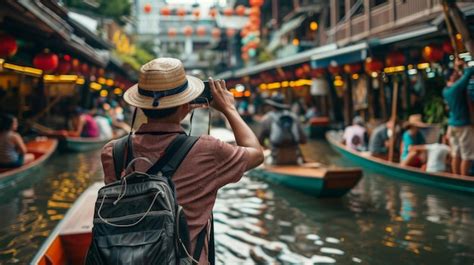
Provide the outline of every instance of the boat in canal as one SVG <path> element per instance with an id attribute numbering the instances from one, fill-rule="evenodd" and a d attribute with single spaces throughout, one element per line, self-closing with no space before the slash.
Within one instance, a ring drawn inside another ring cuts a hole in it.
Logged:
<path id="1" fill-rule="evenodd" d="M 57 147 L 58 141 L 55 139 L 41 137 L 34 140 L 27 142 L 26 145 L 28 152 L 34 154 L 34 160 L 20 167 L 11 169 L 0 169 L 0 188 L 10 185 L 28 175 L 39 169 L 52 154 L 53 154 Z"/>
<path id="2" fill-rule="evenodd" d="M 458 175 L 445 172 L 439 172 L 433 173 L 424 171 L 418 168 L 412 167 L 404 167 L 399 164 L 371 156 L 367 153 L 351 150 L 341 143 L 341 134 L 335 131 L 330 131 L 326 133 L 326 139 L 335 150 L 356 163 L 361 166 L 372 169 L 386 175 L 435 187 L 456 191 L 465 192 L 473 194 L 474 192 L 474 178 L 472 177 Z"/>
<path id="3" fill-rule="evenodd" d="M 317 197 L 341 197 L 353 188 L 358 183 L 362 176 L 362 170 L 357 168 L 347 168 L 329 167 L 316 163 L 308 163 L 300 166 L 271 166 L 263 165 L 250 171 L 248 175 L 253 176 L 292 188 Z"/>
<path id="4" fill-rule="evenodd" d="M 83 152 L 95 150 L 102 148 L 106 144 L 113 139 L 105 139 L 98 137 L 93 138 L 81 137 L 66 137 L 60 140 L 61 149 L 64 150 L 74 152 Z M 114 138 L 115 139 L 123 136 L 127 133 L 122 130 L 118 130 Z"/>
<path id="5" fill-rule="evenodd" d="M 326 132 L 329 130 L 330 126 L 330 121 L 329 117 L 312 117 L 308 122 L 308 123 L 305 128 L 307 135 L 311 138 L 323 138 Z"/>
<path id="6" fill-rule="evenodd" d="M 95 202 L 97 198 L 98 191 L 104 184 L 96 182 L 83 192 L 49 236 L 36 254 L 31 263 L 35 265 L 37 264 L 42 265 L 50 264 L 54 265 L 73 264 L 84 264 L 85 258 L 92 239 L 92 233 L 94 210 Z"/>

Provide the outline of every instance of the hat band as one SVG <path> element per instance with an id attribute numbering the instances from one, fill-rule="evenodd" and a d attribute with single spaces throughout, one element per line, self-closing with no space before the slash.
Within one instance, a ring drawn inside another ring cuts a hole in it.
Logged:
<path id="1" fill-rule="evenodd" d="M 164 97 L 178 94 L 184 92 L 188 87 L 188 81 L 186 80 L 184 84 L 174 88 L 164 91 L 152 91 L 143 89 L 139 87 L 138 88 L 138 92 L 140 95 L 153 98 L 153 104 L 152 102 L 153 107 L 155 107 L 159 106 L 159 102 L 160 98 Z"/>

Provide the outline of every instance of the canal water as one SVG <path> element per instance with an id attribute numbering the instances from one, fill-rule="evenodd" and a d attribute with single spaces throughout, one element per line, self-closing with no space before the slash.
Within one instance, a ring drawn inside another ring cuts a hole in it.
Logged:
<path id="1" fill-rule="evenodd" d="M 347 195 L 339 199 L 319 199 L 247 176 L 238 183 L 226 187 L 219 193 L 215 208 L 217 252 L 218 264 L 405 264 L 454 264 L 461 265 L 474 263 L 474 202 L 472 196 L 426 187 L 408 182 L 400 181 L 366 170 L 362 181 Z M 36 175 L 12 188 L 0 190 L 0 264 L 24 264 L 29 262 L 48 235 L 75 200 L 90 184 L 101 179 L 99 151 L 87 153 L 73 154 L 56 153 Z M 337 154 L 323 141 L 313 141 L 304 148 L 304 154 L 314 160 L 327 164 L 352 165 Z"/>

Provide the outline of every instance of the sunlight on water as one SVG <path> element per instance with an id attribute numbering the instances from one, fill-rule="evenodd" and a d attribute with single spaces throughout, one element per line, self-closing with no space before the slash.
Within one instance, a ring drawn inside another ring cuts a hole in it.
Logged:
<path id="1" fill-rule="evenodd" d="M 220 191 L 214 208 L 217 260 L 219 264 L 382 264 L 386 265 L 413 264 L 448 264 L 461 265 L 474 263 L 474 204 L 471 196 L 426 187 L 381 176 L 375 172 L 366 171 L 363 179 L 349 194 L 339 199 L 319 199 L 276 185 L 264 182 L 251 176 L 245 177 L 238 183 L 229 185 Z M 16 187 L 0 191 L 0 208 L 3 218 L 0 218 L 0 264 L 25 264 L 30 260 L 54 227 L 79 195 L 93 182 L 101 179 L 99 152 L 78 154 L 56 154 L 37 175 Z M 305 155 L 321 163 L 355 166 L 334 153 L 325 142 L 314 142 L 302 149 Z"/>

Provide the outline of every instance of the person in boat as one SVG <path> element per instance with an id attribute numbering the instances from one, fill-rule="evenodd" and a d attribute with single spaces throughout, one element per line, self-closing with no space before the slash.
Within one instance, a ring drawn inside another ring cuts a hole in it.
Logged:
<path id="1" fill-rule="evenodd" d="M 368 137 L 367 131 L 365 127 L 364 126 L 364 121 L 362 117 L 358 116 L 356 116 L 353 120 L 353 125 L 346 127 L 344 131 L 343 137 L 343 141 L 346 146 L 353 150 L 360 151 L 365 151 L 366 149 L 366 145 Z"/>
<path id="2" fill-rule="evenodd" d="M 385 159 L 387 158 L 389 145 L 389 141 L 392 136 L 394 132 L 394 121 L 390 120 L 388 122 L 378 125 L 373 131 L 369 139 L 368 150 L 372 156 L 380 158 Z"/>
<path id="3" fill-rule="evenodd" d="M 460 72 L 461 67 L 466 66 L 463 60 L 459 59 L 455 59 L 455 69 L 442 93 L 445 101 L 449 110 L 448 127 L 449 139 L 452 150 L 452 169 L 454 174 L 468 175 L 470 167 L 471 160 L 474 160 L 474 124 L 472 124 L 470 115 L 474 115 L 469 109 L 469 105 L 467 97 L 469 83 L 471 78 L 474 74 L 474 67 L 465 68 L 463 73 Z"/>
<path id="4" fill-rule="evenodd" d="M 16 132 L 18 126 L 18 122 L 16 118 L 8 114 L 1 114 L 0 119 L 0 168 L 14 168 L 19 167 L 30 162 L 34 160 L 34 155 L 30 153 L 27 153 L 27 149 L 23 139 L 20 134 Z"/>
<path id="5" fill-rule="evenodd" d="M 416 145 L 421 145 L 425 144 L 425 139 L 423 135 L 419 129 L 428 126 L 422 120 L 421 114 L 413 114 L 415 115 L 410 115 L 408 121 L 404 125 L 405 131 L 402 136 L 401 151 L 401 156 L 400 161 L 401 165 L 406 166 L 420 167 L 424 164 L 424 160 L 420 153 L 415 151 L 410 152 L 410 147 Z"/>
<path id="6" fill-rule="evenodd" d="M 201 136 L 194 145 L 182 162 L 173 177 L 173 181 L 176 188 L 178 203 L 184 208 L 184 212 L 187 218 L 191 242 L 191 253 L 193 253 L 199 233 L 208 223 L 218 190 L 229 183 L 236 182 L 240 180 L 245 171 L 255 168 L 263 162 L 263 152 L 256 136 L 240 116 L 236 108 L 233 95 L 228 91 L 224 80 L 214 80 L 210 78 L 209 81 L 213 100 L 210 106 L 222 113 L 228 120 L 234 133 L 237 145 L 232 145 L 221 141 L 207 135 Z M 144 157 L 155 163 L 162 156 L 165 149 L 178 134 L 184 133 L 180 123 L 193 108 L 192 101 L 200 95 L 204 88 L 204 83 L 198 78 L 185 74 L 184 66 L 180 60 L 172 58 L 158 58 L 141 66 L 138 83 L 125 91 L 124 98 L 127 103 L 140 109 L 147 118 L 147 123 L 143 124 L 133 136 L 133 157 Z M 116 180 L 112 149 L 113 141 L 103 147 L 101 156 L 106 185 Z M 150 168 L 150 164 L 138 161 L 134 164 L 136 171 L 146 172 Z M 199 264 L 208 264 L 208 247 L 206 243 L 204 249 L 200 256 Z"/>
<path id="7" fill-rule="evenodd" d="M 426 160 L 425 171 L 430 172 L 448 172 L 447 167 L 449 156 L 451 149 L 446 143 L 444 135 L 440 135 L 439 139 L 437 143 L 422 145 L 417 145 L 411 146 L 409 152 L 415 152 L 418 154 L 426 153 Z"/>
<path id="8" fill-rule="evenodd" d="M 93 138 L 100 137 L 100 130 L 95 119 L 89 114 L 84 112 L 82 108 L 76 107 L 73 111 L 71 117 L 72 130 L 68 131 L 67 134 L 68 136 L 77 137 Z"/>
<path id="9" fill-rule="evenodd" d="M 301 124 L 296 115 L 289 110 L 290 106 L 284 103 L 284 99 L 282 95 L 278 94 L 264 101 L 273 109 L 263 117 L 261 121 L 261 127 L 258 134 L 258 138 L 262 146 L 269 146 L 271 150 L 270 155 L 266 157 L 265 163 L 271 165 L 290 165 L 303 164 L 304 162 L 299 146 L 299 144 L 305 144 L 307 140 Z M 265 141 L 268 140 L 269 144 Z"/>
<path id="10" fill-rule="evenodd" d="M 114 135 L 110 120 L 105 117 L 102 112 L 98 112 L 94 115 L 94 119 L 98 126 L 99 130 L 99 137 L 102 139 L 112 139 Z"/>

